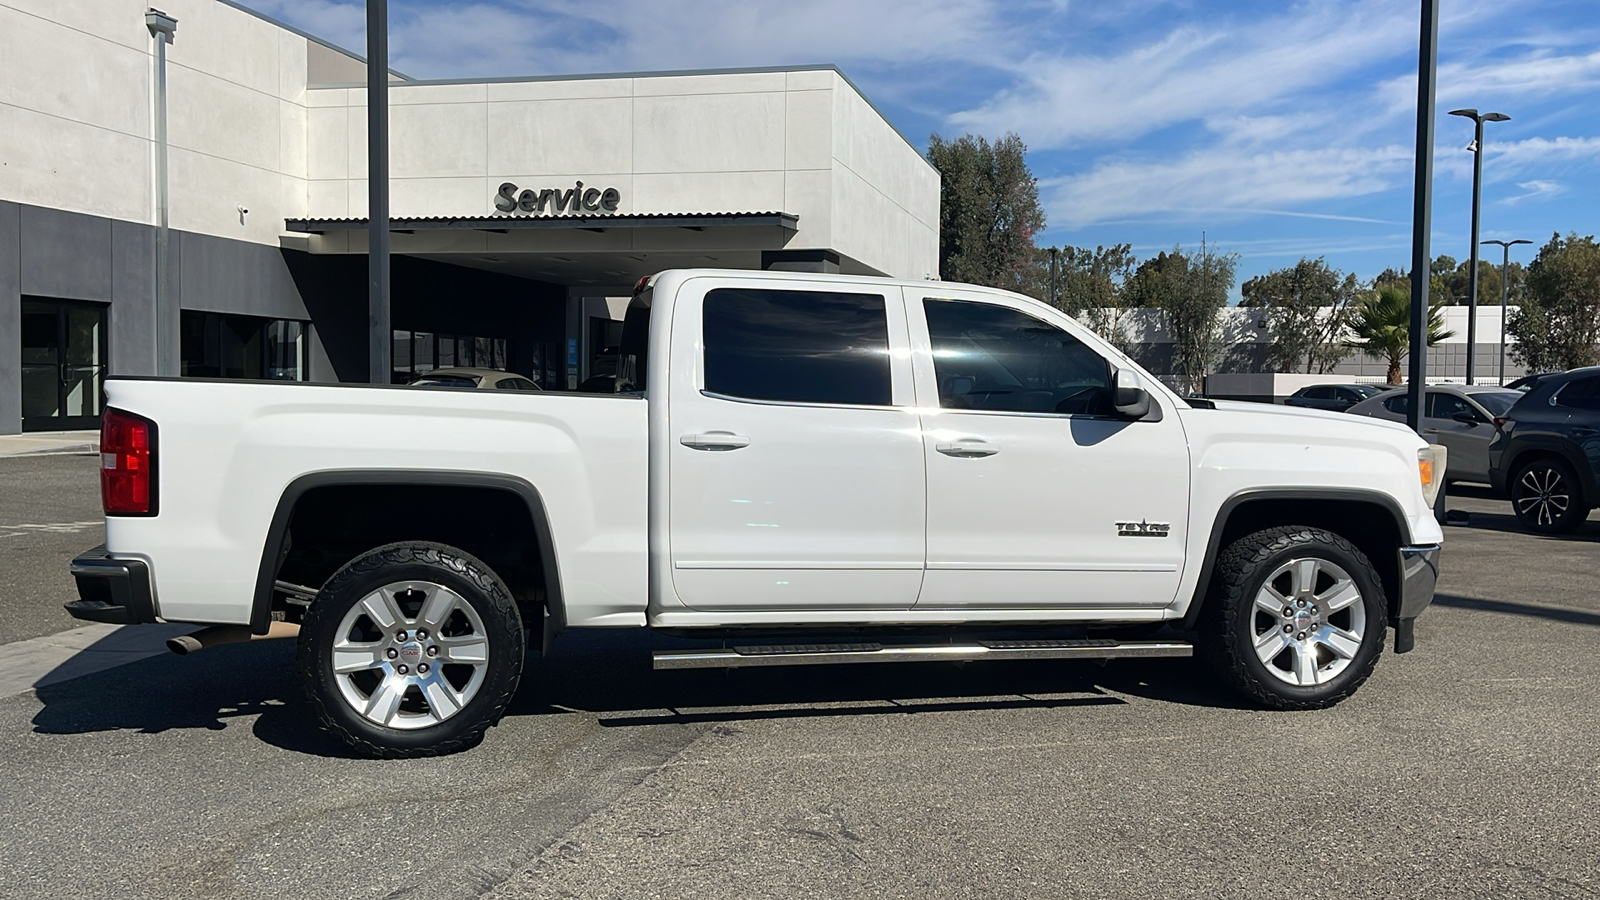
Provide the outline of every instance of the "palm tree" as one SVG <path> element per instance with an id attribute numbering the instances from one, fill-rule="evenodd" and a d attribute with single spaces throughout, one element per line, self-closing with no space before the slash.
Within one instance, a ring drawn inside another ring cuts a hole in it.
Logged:
<path id="1" fill-rule="evenodd" d="M 1402 286 L 1388 285 L 1380 288 L 1357 306 L 1350 327 L 1356 338 L 1346 345 L 1375 357 L 1386 357 L 1388 361 L 1387 381 L 1398 385 L 1401 381 L 1401 362 L 1409 350 L 1410 336 L 1411 297 L 1409 291 Z M 1427 344 L 1431 346 L 1453 336 L 1454 332 L 1444 330 L 1440 301 L 1430 304 Z"/>

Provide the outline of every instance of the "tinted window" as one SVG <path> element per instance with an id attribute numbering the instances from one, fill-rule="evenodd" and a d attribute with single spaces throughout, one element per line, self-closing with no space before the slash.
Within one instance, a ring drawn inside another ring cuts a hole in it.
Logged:
<path id="1" fill-rule="evenodd" d="M 1427 395 L 1428 416 L 1433 418 L 1452 419 L 1458 414 L 1466 413 L 1477 418 L 1478 414 L 1467 401 L 1457 395 L 1446 393 L 1438 393 L 1429 391 Z"/>
<path id="2" fill-rule="evenodd" d="M 1106 360 L 1068 333 L 1031 315 L 991 304 L 963 301 L 927 299 L 924 304 L 931 340 L 941 405 L 947 408 L 1029 412 L 1108 414 L 1112 413 L 1111 370 Z"/>
<path id="3" fill-rule="evenodd" d="M 1585 378 L 1572 381 L 1560 388 L 1556 398 L 1557 405 L 1568 408 L 1587 410 L 1600 410 L 1600 378 Z"/>
<path id="4" fill-rule="evenodd" d="M 863 405 L 890 405 L 892 401 L 888 334 L 885 301 L 880 295 L 777 290 L 719 289 L 707 293 L 702 307 L 707 392 L 757 400 Z"/>
<path id="5" fill-rule="evenodd" d="M 1359 397 L 1364 398 L 1369 398 L 1377 395 L 1388 389 L 1385 387 L 1360 385 L 1353 388 Z"/>
<path id="6" fill-rule="evenodd" d="M 1389 411 L 1396 414 L 1403 415 L 1407 414 L 1409 407 L 1409 395 L 1402 393 L 1389 398 L 1383 401 L 1383 406 Z"/>
<path id="7" fill-rule="evenodd" d="M 1473 400 L 1486 409 L 1491 416 L 1503 416 L 1507 414 L 1514 403 L 1521 398 L 1521 394 L 1480 393 L 1473 395 Z"/>
<path id="8" fill-rule="evenodd" d="M 1304 397 L 1312 399 L 1333 399 L 1333 389 L 1322 386 L 1315 386 L 1304 389 Z"/>

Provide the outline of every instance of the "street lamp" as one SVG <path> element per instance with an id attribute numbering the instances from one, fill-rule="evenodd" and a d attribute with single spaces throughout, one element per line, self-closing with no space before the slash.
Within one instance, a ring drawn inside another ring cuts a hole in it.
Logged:
<path id="1" fill-rule="evenodd" d="M 1505 384 L 1505 346 L 1506 310 L 1508 294 L 1508 283 L 1507 272 L 1509 260 L 1509 246 L 1523 244 L 1532 244 L 1530 240 L 1516 239 L 1511 241 L 1497 240 L 1485 240 L 1480 243 L 1498 245 L 1503 248 L 1502 279 L 1502 293 L 1498 372 L 1499 382 L 1502 388 Z"/>
<path id="2" fill-rule="evenodd" d="M 1475 109 L 1460 109 L 1451 111 L 1450 115 L 1471 118 L 1475 123 L 1475 139 L 1469 147 L 1475 154 L 1471 230 L 1471 253 L 1469 279 L 1469 305 L 1466 384 L 1475 384 L 1475 367 L 1476 314 L 1478 279 L 1478 259 L 1480 203 L 1483 150 L 1483 126 L 1485 121 L 1507 121 L 1511 117 L 1499 112 L 1480 113 Z"/>

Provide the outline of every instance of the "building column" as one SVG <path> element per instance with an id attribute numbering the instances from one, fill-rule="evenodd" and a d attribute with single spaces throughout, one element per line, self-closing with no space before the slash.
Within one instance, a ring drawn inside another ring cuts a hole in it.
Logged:
<path id="1" fill-rule="evenodd" d="M 20 205 L 0 201 L 0 434 L 15 434 L 21 432 L 20 291 Z"/>

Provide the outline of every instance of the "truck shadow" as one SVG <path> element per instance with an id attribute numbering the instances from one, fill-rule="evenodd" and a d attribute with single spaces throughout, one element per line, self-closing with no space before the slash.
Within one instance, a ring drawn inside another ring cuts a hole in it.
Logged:
<path id="1" fill-rule="evenodd" d="M 653 671 L 650 650 L 714 644 L 632 632 L 576 632 L 563 636 L 548 659 L 530 655 L 508 717 L 580 714 L 607 728 L 745 721 L 972 711 L 1029 711 L 1125 705 L 1127 696 L 1224 709 L 1248 709 L 1201 671 L 1194 660 L 1117 660 L 1105 665 L 1073 661 L 826 666 L 729 670 Z M 293 641 L 268 641 L 219 647 L 187 657 L 160 656 L 36 689 L 43 707 L 31 720 L 35 734 L 74 735 L 119 731 L 154 735 L 179 730 L 221 730 L 254 717 L 251 729 L 260 740 L 283 749 L 312 756 L 349 758 L 344 747 L 318 730 L 292 679 Z"/>

